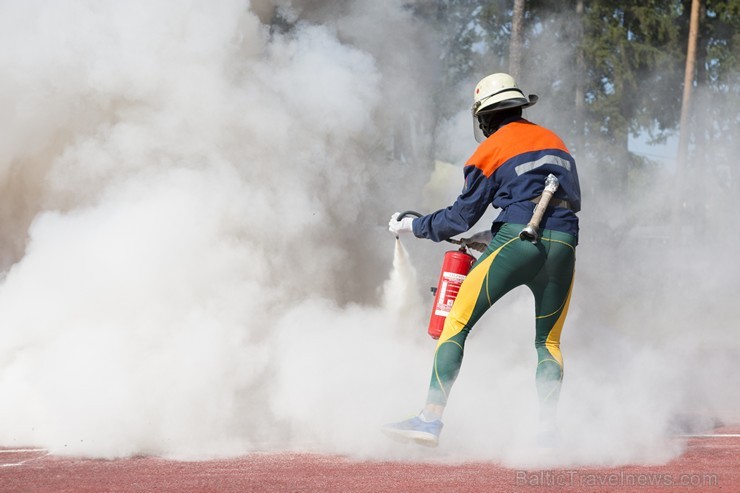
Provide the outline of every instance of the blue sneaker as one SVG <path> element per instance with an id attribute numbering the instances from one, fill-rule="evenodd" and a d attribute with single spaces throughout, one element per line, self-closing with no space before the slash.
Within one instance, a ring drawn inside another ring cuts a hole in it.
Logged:
<path id="1" fill-rule="evenodd" d="M 402 441 L 413 441 L 418 444 L 430 447 L 436 447 L 439 441 L 439 437 L 443 424 L 441 420 L 437 420 L 429 422 L 423 420 L 418 416 L 399 422 L 385 425 L 381 430 L 390 437 Z"/>

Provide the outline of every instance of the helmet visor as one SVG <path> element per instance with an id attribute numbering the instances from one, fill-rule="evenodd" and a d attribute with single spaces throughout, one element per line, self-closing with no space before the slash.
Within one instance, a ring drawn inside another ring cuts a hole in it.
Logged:
<path id="1" fill-rule="evenodd" d="M 473 131 L 475 139 L 479 144 L 486 140 L 487 137 L 484 134 L 481 128 L 481 126 L 477 116 L 473 114 Z"/>

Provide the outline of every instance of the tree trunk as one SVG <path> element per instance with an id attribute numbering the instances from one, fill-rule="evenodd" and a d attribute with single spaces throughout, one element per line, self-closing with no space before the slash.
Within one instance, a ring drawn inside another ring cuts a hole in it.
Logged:
<path id="1" fill-rule="evenodd" d="M 584 29 L 584 0 L 577 0 L 576 5 L 576 30 L 575 43 L 577 47 L 576 60 L 575 101 L 575 153 L 585 157 L 585 93 L 584 82 L 586 78 L 585 67 L 585 60 L 583 47 Z"/>
<path id="2" fill-rule="evenodd" d="M 689 128 L 692 90 L 695 77 L 696 55 L 696 50 L 698 34 L 698 25 L 700 5 L 700 0 L 692 0 L 689 32 L 682 103 L 680 119 L 680 128 L 678 150 L 676 165 L 676 184 L 674 210 L 674 226 L 679 227 L 685 197 L 684 190 L 684 185 L 688 152 Z"/>
<path id="3" fill-rule="evenodd" d="M 512 29 L 509 47 L 509 72 L 517 81 L 521 70 L 521 63 L 523 39 L 523 20 L 525 8 L 525 0 L 515 0 L 514 4 L 512 20 Z"/>

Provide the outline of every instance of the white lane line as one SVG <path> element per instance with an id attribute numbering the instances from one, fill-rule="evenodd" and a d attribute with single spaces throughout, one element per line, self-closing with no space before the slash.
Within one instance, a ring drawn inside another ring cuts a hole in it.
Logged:
<path id="1" fill-rule="evenodd" d="M 0 453 L 14 453 L 35 452 L 46 452 L 47 450 L 48 449 L 38 448 L 22 448 L 20 449 L 0 449 Z"/>
<path id="2" fill-rule="evenodd" d="M 0 463 L 0 468 L 9 467 L 14 467 L 21 466 L 29 462 L 38 460 L 43 458 L 49 455 L 48 449 L 36 448 L 26 448 L 24 449 L 1 449 L 0 453 L 10 454 L 11 453 L 25 453 L 38 452 L 42 455 L 35 456 L 25 460 L 17 462 L 9 463 Z"/>
<path id="3" fill-rule="evenodd" d="M 680 435 L 681 437 L 686 438 L 717 438 L 724 437 L 735 438 L 739 438 L 740 434 L 729 433 L 725 434 L 698 434 Z"/>

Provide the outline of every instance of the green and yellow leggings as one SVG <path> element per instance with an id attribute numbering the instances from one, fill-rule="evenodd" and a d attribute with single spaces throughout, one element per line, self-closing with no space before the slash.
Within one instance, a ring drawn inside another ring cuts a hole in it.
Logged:
<path id="1" fill-rule="evenodd" d="M 461 366 L 467 335 L 482 315 L 497 301 L 516 286 L 527 285 L 533 293 L 535 300 L 536 330 L 535 346 L 538 354 L 536 381 L 542 417 L 553 416 L 557 405 L 563 373 L 563 360 L 560 348 L 560 336 L 568 309 L 574 276 L 576 240 L 572 235 L 552 230 L 543 230 L 537 243 L 521 240 L 518 236 L 524 225 L 504 224 L 495 235 L 487 249 L 479 258 L 462 284 L 458 295 L 447 318 L 436 349 L 427 404 L 445 406 L 452 386 Z"/>

